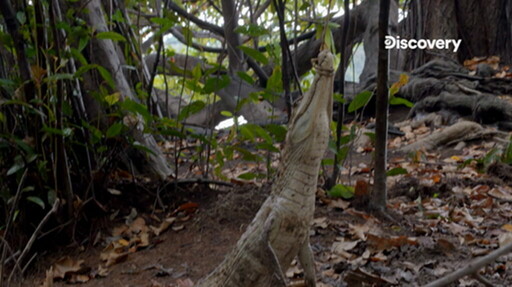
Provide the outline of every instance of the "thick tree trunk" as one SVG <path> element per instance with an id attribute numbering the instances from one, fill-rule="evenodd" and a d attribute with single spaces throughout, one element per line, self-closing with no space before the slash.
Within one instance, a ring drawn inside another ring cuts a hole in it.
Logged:
<path id="1" fill-rule="evenodd" d="M 413 0 L 410 7 L 409 14 L 404 23 L 404 30 L 400 37 L 411 39 L 462 39 L 462 44 L 458 51 L 446 50 L 407 50 L 407 69 L 414 69 L 436 58 L 456 60 L 460 62 L 475 57 L 490 56 L 494 55 L 499 56 L 504 63 L 512 64 L 512 2 L 508 0 L 492 0 L 488 1 L 472 0 L 463 1 L 449 0 L 443 0 L 423 1 Z"/>
<path id="2" fill-rule="evenodd" d="M 122 99 L 130 99 L 135 101 L 139 101 L 134 94 L 128 81 L 123 72 L 122 63 L 122 55 L 119 55 L 117 47 L 112 40 L 106 39 L 92 39 L 91 48 L 94 53 L 90 54 L 91 62 L 101 65 L 110 72 Z M 152 135 L 144 133 L 143 129 L 144 123 L 142 118 L 138 117 L 138 124 L 131 128 L 131 135 L 138 142 L 153 152 L 145 156 L 140 156 L 139 158 L 148 160 L 144 163 L 135 162 L 135 166 L 139 166 L 139 171 L 144 171 L 149 174 L 156 175 L 160 178 L 165 178 L 173 173 L 165 158 Z M 87 10 L 82 16 L 86 21 L 95 31 L 100 32 L 108 31 L 102 6 L 101 1 L 97 0 L 83 2 Z M 89 112 L 98 114 L 98 110 L 89 110 Z M 99 105 L 95 104 L 94 109 L 100 109 Z M 89 98 L 89 102 L 94 101 Z"/>

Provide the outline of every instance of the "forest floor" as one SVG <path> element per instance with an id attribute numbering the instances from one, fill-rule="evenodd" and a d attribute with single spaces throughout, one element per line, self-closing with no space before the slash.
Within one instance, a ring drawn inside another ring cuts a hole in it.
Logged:
<path id="1" fill-rule="evenodd" d="M 431 128 L 419 127 L 415 129 L 406 128 L 406 136 L 390 138 L 389 166 L 407 171 L 403 174 L 388 177 L 389 195 L 388 207 L 396 222 L 380 220 L 353 207 L 353 201 L 329 197 L 320 187 L 317 193 L 315 218 L 311 231 L 311 244 L 315 255 L 318 286 L 416 286 L 423 285 L 467 265 L 471 260 L 487 254 L 512 239 L 512 174 L 500 174 L 498 165 L 493 173 L 482 171 L 483 160 L 494 146 L 492 142 L 472 142 L 460 148 L 451 147 L 408 155 L 392 152 L 399 146 L 413 140 L 411 132 L 420 138 L 432 132 Z M 178 192 L 161 192 L 158 197 L 168 208 L 166 212 L 160 209 L 155 193 L 158 188 L 149 183 L 134 185 L 128 180 L 111 187 L 112 212 L 91 234 L 87 241 L 40 255 L 22 286 L 67 286 L 71 283 L 78 283 L 82 286 L 136 286 L 147 287 L 170 286 L 190 286 L 216 267 L 237 241 L 270 191 L 270 184 L 255 180 L 231 180 L 232 187 L 200 182 L 178 185 Z M 350 168 L 343 171 L 345 184 L 362 189 L 371 188 L 371 151 L 363 149 L 352 152 L 346 163 Z M 481 269 L 479 273 L 495 286 L 512 286 L 512 254 L 502 257 Z M 294 283 L 299 282 L 303 272 L 296 262 L 285 274 Z M 258 169 L 262 166 L 240 161 L 230 168 L 244 171 Z M 484 286 L 472 277 L 464 277 L 452 286 Z M 128 193 L 140 195 L 129 204 L 118 198 Z"/>

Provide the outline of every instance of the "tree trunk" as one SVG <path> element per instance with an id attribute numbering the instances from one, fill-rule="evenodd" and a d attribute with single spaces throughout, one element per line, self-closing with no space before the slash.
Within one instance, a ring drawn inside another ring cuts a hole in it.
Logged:
<path id="1" fill-rule="evenodd" d="M 118 51 L 119 50 L 111 39 L 96 39 L 92 38 L 91 49 L 93 52 L 90 56 L 90 61 L 102 66 L 110 72 L 122 99 L 130 99 L 137 102 L 139 101 L 132 91 L 132 89 L 123 71 L 122 64 L 124 62 L 123 57 Z M 137 124 L 130 128 L 132 137 L 141 144 L 153 152 L 145 156 L 140 156 L 136 158 L 146 159 L 145 163 L 134 162 L 139 171 L 144 171 L 151 175 L 155 175 L 162 179 L 172 174 L 172 171 L 165 158 L 152 135 L 144 133 L 143 128 L 145 124 L 142 118 L 139 115 Z M 104 32 L 108 31 L 102 6 L 101 1 L 97 0 L 82 1 L 81 5 L 85 5 L 87 12 L 83 13 L 82 16 L 95 32 Z M 96 109 L 101 109 L 97 104 L 87 111 L 92 114 L 102 114 Z M 89 93 L 89 98 L 88 102 L 94 102 Z"/>

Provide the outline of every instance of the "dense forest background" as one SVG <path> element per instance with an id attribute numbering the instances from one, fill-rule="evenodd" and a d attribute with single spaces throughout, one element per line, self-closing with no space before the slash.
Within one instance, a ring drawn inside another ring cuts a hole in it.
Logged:
<path id="1" fill-rule="evenodd" d="M 181 1 L 161 0 L 148 1 L 50 0 L 42 1 L 0 0 L 0 244 L 1 256 L 0 285 L 10 283 L 31 268 L 35 257 L 44 249 L 73 244 L 80 246 L 89 241 L 106 219 L 129 214 L 132 207 L 144 202 L 148 210 L 180 211 L 198 208 L 194 205 L 181 206 L 194 186 L 231 188 L 249 183 L 259 186 L 272 180 L 286 133 L 286 124 L 294 105 L 309 88 L 314 75 L 311 63 L 324 43 L 337 57 L 334 93 L 334 110 L 331 144 L 322 165 L 321 184 L 328 197 L 352 200 L 359 189 L 348 171 L 351 154 L 372 153 L 375 134 L 365 128 L 374 115 L 379 47 L 378 28 L 379 0 L 352 1 L 218 0 Z M 460 117 L 476 123 L 440 140 L 402 148 L 404 154 L 466 140 L 467 134 L 478 134 L 478 138 L 499 137 L 498 145 L 490 151 L 468 159 L 484 173 L 491 163 L 504 163 L 504 169 L 510 168 L 512 153 L 509 133 L 512 129 L 512 3 L 506 0 L 392 1 L 387 29 L 390 35 L 408 39 L 462 39 L 461 48 L 456 52 L 447 49 L 389 50 L 389 78 L 391 114 L 395 108 L 416 119 L 434 111 L 440 116 L 431 129 L 455 124 Z M 401 177 L 412 173 L 403 168 L 388 168 Z M 219 122 L 232 120 L 228 128 L 220 128 Z M 411 160 L 423 161 L 418 152 Z M 364 186 L 374 182 L 370 179 L 358 184 Z"/>

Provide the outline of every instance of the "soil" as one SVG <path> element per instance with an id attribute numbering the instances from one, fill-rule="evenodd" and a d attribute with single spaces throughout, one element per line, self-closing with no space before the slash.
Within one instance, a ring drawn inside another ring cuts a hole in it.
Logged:
<path id="1" fill-rule="evenodd" d="M 311 232 L 311 244 L 315 255 L 318 286 L 417 286 L 426 284 L 450 272 L 464 267 L 472 260 L 497 248 L 503 229 L 512 218 L 509 200 L 486 196 L 504 184 L 500 176 L 463 174 L 456 171 L 444 172 L 443 158 L 439 158 L 433 163 L 419 167 L 420 171 L 394 177 L 390 182 L 388 208 L 395 221 L 380 220 L 351 206 L 351 201 L 329 198 L 322 189 L 318 191 L 315 219 Z M 180 223 L 157 236 L 151 236 L 151 244 L 128 254 L 124 260 L 108 267 L 108 275 L 91 279 L 79 286 L 152 286 L 187 286 L 185 280 L 196 282 L 216 267 L 237 241 L 270 191 L 270 183 L 259 186 L 247 181 L 240 181 L 233 187 L 221 187 L 200 183 L 181 187 L 180 192 L 161 194 L 162 202 L 171 208 Z M 124 205 L 111 226 L 105 227 L 97 237 L 102 239 L 96 244 L 92 244 L 93 239 L 85 243 L 51 251 L 38 257 L 20 286 L 40 286 L 45 277 L 45 273 L 53 263 L 64 256 L 83 261 L 87 274 L 105 264 L 100 257 L 113 226 L 123 225 L 131 209 Z M 505 256 L 481 269 L 480 273 L 496 286 L 512 286 L 512 256 Z M 352 183 L 359 179 L 369 183 L 370 175 L 357 163 L 372 161 L 369 154 L 355 153 L 351 159 L 354 169 Z M 144 207 L 137 215 L 146 219 L 147 225 L 154 225 L 170 213 L 152 211 L 152 204 L 138 203 Z M 300 281 L 302 274 L 300 266 L 294 265 L 286 274 L 292 282 Z M 482 286 L 474 279 L 466 277 L 448 286 Z M 195 212 L 175 213 L 183 204 L 194 202 L 198 207 Z M 69 277 L 55 281 L 53 286 L 69 286 Z M 404 155 L 391 153 L 390 163 L 400 162 Z M 462 152 L 444 149 L 443 153 L 450 157 Z"/>

